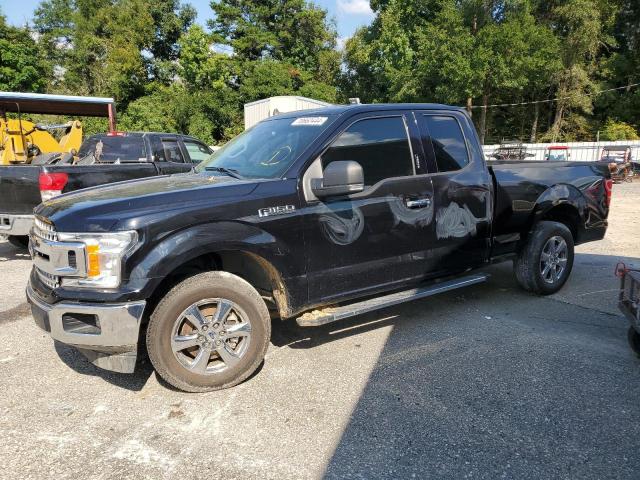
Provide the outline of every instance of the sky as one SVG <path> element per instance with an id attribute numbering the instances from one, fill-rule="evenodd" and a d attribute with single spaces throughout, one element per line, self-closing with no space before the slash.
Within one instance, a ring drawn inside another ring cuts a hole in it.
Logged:
<path id="1" fill-rule="evenodd" d="M 330 16 L 335 19 L 337 24 L 340 45 L 353 34 L 357 27 L 368 24 L 373 17 L 368 0 L 315 0 L 315 3 L 328 10 Z M 11 24 L 22 25 L 31 21 L 34 10 L 40 0 L 0 0 L 0 8 Z M 212 12 L 209 6 L 210 0 L 187 0 L 182 3 L 191 3 L 198 12 L 198 23 L 205 24 L 207 19 L 211 18 Z"/>

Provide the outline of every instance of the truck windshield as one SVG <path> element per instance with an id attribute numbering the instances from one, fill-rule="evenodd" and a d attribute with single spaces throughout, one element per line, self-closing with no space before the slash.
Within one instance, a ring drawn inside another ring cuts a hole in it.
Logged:
<path id="1" fill-rule="evenodd" d="M 232 171 L 242 178 L 279 178 L 300 155 L 320 134 L 330 122 L 330 116 L 321 116 L 274 119 L 262 122 L 236 137 L 197 166 L 195 171 L 200 172 L 206 171 L 218 174 L 225 174 L 224 170 Z"/>

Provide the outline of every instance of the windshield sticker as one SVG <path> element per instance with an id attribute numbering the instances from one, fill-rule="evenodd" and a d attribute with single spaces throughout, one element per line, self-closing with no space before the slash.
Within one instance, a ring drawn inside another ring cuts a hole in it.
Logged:
<path id="1" fill-rule="evenodd" d="M 327 121 L 328 117 L 301 117 L 292 122 L 291 126 L 321 126 Z"/>

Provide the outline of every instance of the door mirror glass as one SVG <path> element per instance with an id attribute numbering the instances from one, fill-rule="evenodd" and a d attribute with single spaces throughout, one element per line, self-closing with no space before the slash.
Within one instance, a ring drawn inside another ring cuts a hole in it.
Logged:
<path id="1" fill-rule="evenodd" d="M 312 192 L 319 198 L 324 198 L 332 196 L 341 196 L 360 192 L 364 190 L 364 176 L 362 167 L 358 162 L 348 160 L 344 161 L 333 161 L 325 168 L 322 179 L 312 179 Z"/>

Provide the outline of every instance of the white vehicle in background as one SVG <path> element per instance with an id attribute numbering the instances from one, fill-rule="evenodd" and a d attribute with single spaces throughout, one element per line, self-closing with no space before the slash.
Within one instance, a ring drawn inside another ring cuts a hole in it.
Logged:
<path id="1" fill-rule="evenodd" d="M 282 113 L 286 113 L 296 111 L 323 108 L 332 105 L 326 102 L 309 98 L 298 96 L 276 96 L 244 104 L 244 113 L 245 129 L 248 129 L 263 120 Z"/>

